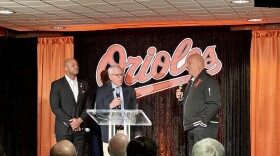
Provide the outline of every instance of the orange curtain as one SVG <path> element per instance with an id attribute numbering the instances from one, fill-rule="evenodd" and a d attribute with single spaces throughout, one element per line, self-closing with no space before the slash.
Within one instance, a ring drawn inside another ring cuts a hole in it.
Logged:
<path id="1" fill-rule="evenodd" d="M 253 31 L 252 34 L 250 61 L 250 108 L 251 148 L 251 156 L 279 156 L 280 152 L 280 84 L 280 30 L 259 30 L 257 31 Z"/>
<path id="2" fill-rule="evenodd" d="M 49 97 L 51 82 L 65 75 L 64 68 L 64 60 L 68 58 L 74 58 L 74 50 L 73 37 L 50 37 L 48 38 L 38 38 L 37 52 L 38 80 L 38 106 L 37 110 L 38 116 L 37 120 L 38 124 L 37 131 L 38 134 L 37 139 L 37 156 L 49 156 L 49 152 L 51 147 L 56 143 L 54 132 L 54 115 L 51 110 L 50 107 Z"/>

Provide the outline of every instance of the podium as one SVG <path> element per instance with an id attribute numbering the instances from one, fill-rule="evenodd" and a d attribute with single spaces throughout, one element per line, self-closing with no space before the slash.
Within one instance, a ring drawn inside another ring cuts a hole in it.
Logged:
<path id="1" fill-rule="evenodd" d="M 107 125 L 109 126 L 108 139 L 110 140 L 112 136 L 116 134 L 116 126 L 121 125 L 123 125 L 124 129 L 124 133 L 129 139 L 130 137 L 130 126 L 151 126 L 152 124 L 148 117 L 146 115 L 142 110 L 127 110 L 107 109 L 88 109 L 87 112 L 89 115 L 97 124 L 102 125 Z"/>

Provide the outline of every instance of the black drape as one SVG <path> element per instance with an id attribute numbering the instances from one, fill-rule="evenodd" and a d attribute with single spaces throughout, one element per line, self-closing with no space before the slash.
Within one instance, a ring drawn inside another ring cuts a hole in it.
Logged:
<path id="1" fill-rule="evenodd" d="M 1 37 L 0 40 L 0 87 L 1 91 L 0 98 L 0 144 L 2 144 L 8 156 L 33 156 L 37 155 L 37 144 L 36 140 L 37 136 L 37 38 L 27 38 L 21 39 Z"/>
<path id="2" fill-rule="evenodd" d="M 251 31 L 240 31 L 232 32 L 226 27 L 202 27 L 190 28 L 184 27 L 182 28 L 160 28 L 138 29 L 131 29 L 75 33 L 68 33 L 74 37 L 75 49 L 75 57 L 78 61 L 80 66 L 80 77 L 88 81 L 95 89 L 96 85 L 95 78 L 97 63 L 110 45 L 115 44 L 120 44 L 126 49 L 128 56 L 138 56 L 145 57 L 147 49 L 152 46 L 156 47 L 158 51 L 164 50 L 168 52 L 172 55 L 178 44 L 185 38 L 191 38 L 193 41 L 193 47 L 197 47 L 204 51 L 207 46 L 216 45 L 216 50 L 218 57 L 222 62 L 223 66 L 222 70 L 215 76 L 218 80 L 220 84 L 222 97 L 221 119 L 219 139 L 225 147 L 228 156 L 249 156 L 250 154 L 249 93 L 249 64 Z M 140 109 L 144 111 L 151 120 L 154 125 L 142 128 L 145 135 L 155 140 L 159 147 L 159 155 L 185 155 L 185 142 L 182 124 L 182 106 L 176 105 L 175 93 L 176 87 L 138 99 Z M 136 84 L 131 87 L 137 87 L 159 82 L 153 79 L 143 84 Z M 169 74 L 165 78 L 159 81 L 175 78 Z M 182 75 L 188 74 L 185 71 Z"/>

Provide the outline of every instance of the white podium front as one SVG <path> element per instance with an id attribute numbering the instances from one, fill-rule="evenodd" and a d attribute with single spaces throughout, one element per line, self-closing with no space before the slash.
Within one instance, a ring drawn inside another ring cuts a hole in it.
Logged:
<path id="1" fill-rule="evenodd" d="M 87 112 L 90 116 L 97 124 L 102 125 L 108 125 L 109 127 L 109 135 L 108 141 L 110 140 L 112 136 L 116 134 L 116 129 L 115 127 L 119 125 L 123 125 L 124 127 L 124 133 L 129 139 L 130 137 L 130 127 L 131 125 L 136 126 L 151 126 L 152 124 L 148 117 L 146 115 L 142 110 L 126 110 L 106 109 L 88 109 Z"/>

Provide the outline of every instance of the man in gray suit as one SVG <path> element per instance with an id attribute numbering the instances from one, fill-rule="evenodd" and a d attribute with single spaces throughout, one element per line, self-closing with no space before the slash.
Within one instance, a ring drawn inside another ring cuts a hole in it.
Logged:
<path id="1" fill-rule="evenodd" d="M 72 58 L 65 60 L 64 65 L 66 74 L 65 76 L 51 83 L 50 102 L 51 108 L 55 116 L 55 127 L 56 141 L 58 142 L 62 140 L 67 140 L 72 141 L 77 151 L 79 156 L 83 155 L 84 134 L 85 134 L 83 123 L 88 116 L 86 110 L 92 108 L 90 102 L 87 101 L 88 99 L 89 86 L 88 83 L 77 78 L 77 74 L 79 73 L 79 68 L 78 64 L 76 60 Z"/>
<path id="2" fill-rule="evenodd" d="M 96 98 L 96 109 L 119 109 L 123 110 L 128 109 L 137 109 L 137 102 L 135 89 L 131 87 L 126 85 L 123 85 L 123 79 L 124 75 L 123 70 L 120 66 L 116 65 L 117 66 L 112 66 L 108 69 L 108 73 L 110 81 L 106 82 L 104 85 L 97 89 Z M 102 139 L 103 143 L 103 149 L 104 155 L 107 155 L 108 139 L 108 126 L 101 126 Z"/>

